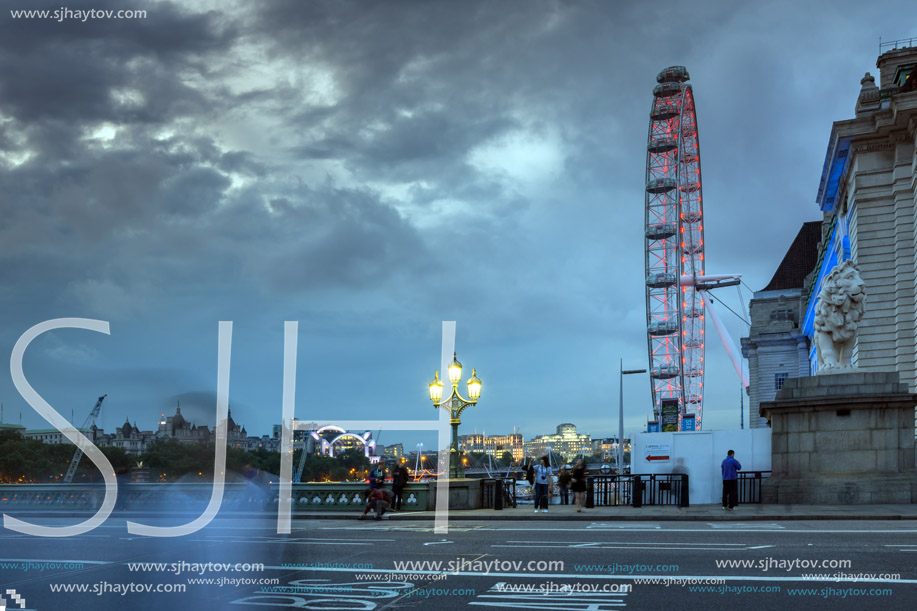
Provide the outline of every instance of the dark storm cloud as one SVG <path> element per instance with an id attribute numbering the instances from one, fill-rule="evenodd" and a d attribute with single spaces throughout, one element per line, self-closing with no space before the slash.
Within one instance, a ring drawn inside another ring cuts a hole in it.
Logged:
<path id="1" fill-rule="evenodd" d="M 109 343 L 49 346 L 47 359 L 93 355 L 188 369 L 188 375 L 170 386 L 162 374 L 130 374 L 148 397 L 159 386 L 164 397 L 207 387 L 214 320 L 237 319 L 251 334 L 297 318 L 308 328 L 327 388 L 312 391 L 334 406 L 344 370 L 368 371 L 367 390 L 395 376 L 410 389 L 420 345 L 438 354 L 438 321 L 458 319 L 461 345 L 489 368 L 493 425 L 507 432 L 523 412 L 531 434 L 552 428 L 558 409 L 587 412 L 605 400 L 610 352 L 645 362 L 643 187 L 647 122 L 655 74 L 669 64 L 687 64 L 695 87 L 701 135 L 709 271 L 740 271 L 754 289 L 766 283 L 802 221 L 819 217 L 812 203 L 831 120 L 849 117 L 861 74 L 872 66 L 874 33 L 862 24 L 877 22 L 871 8 L 851 2 L 831 13 L 799 3 L 669 2 L 351 2 L 275 0 L 204 11 L 187 3 L 151 3 L 146 20 L 70 22 L 0 19 L 0 292 L 8 321 L 7 344 L 43 315 L 109 317 L 121 325 Z M 253 405 L 261 403 L 266 368 L 278 346 L 249 339 L 243 352 L 249 381 L 232 387 Z M 533 367 L 568 390 L 529 390 L 523 372 Z M 122 3 L 96 1 L 69 8 L 129 8 Z M 353 389 L 354 402 L 374 403 L 372 392 Z M 248 430 L 266 433 L 273 415 Z M 209 332 L 188 332 L 200 322 Z"/>
<path id="2" fill-rule="evenodd" d="M 181 82 L 181 74 L 196 63 L 198 69 L 210 54 L 227 51 L 237 35 L 233 28 L 227 27 L 219 13 L 192 14 L 171 3 L 157 3 L 155 8 L 134 6 L 120 2 L 71 3 L 67 8 L 109 10 L 147 8 L 151 17 L 144 20 L 76 20 L 22 19 L 12 20 L 5 16 L 0 27 L 0 111 L 21 121 L 53 120 L 71 122 L 84 120 L 155 121 L 203 107 L 204 96 Z M 134 88 L 145 98 L 139 108 L 119 102 L 114 88 Z M 59 4 L 29 2 L 28 9 L 60 9 Z"/>

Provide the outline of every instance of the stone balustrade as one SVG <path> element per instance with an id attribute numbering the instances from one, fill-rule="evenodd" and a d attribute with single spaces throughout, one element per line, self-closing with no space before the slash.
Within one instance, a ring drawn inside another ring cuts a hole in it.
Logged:
<path id="1" fill-rule="evenodd" d="M 14 513 L 16 509 L 51 511 L 95 511 L 101 506 L 105 493 L 104 484 L 20 484 L 16 485 L 0 485 L 0 513 Z M 119 484 L 116 510 L 175 512 L 204 512 L 212 493 L 212 482 L 195 483 L 137 483 Z M 320 483 L 298 483 L 292 485 L 293 511 L 354 511 L 365 506 L 363 492 L 367 487 L 365 483 L 337 482 Z M 276 511 L 280 486 L 276 483 L 266 486 L 244 483 L 225 483 L 221 511 Z M 432 491 L 435 482 L 407 484 L 403 492 L 402 511 L 432 510 L 434 497 Z"/>

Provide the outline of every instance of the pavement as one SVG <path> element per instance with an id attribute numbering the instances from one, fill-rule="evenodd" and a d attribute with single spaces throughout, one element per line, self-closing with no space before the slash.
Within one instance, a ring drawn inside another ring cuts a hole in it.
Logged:
<path id="1" fill-rule="evenodd" d="M 526 520 L 539 521 L 552 520 L 575 521 L 615 520 L 628 521 L 736 521 L 759 520 L 774 521 L 797 520 L 917 520 L 917 505 L 906 504 L 852 505 L 801 505 L 755 504 L 740 505 L 732 511 L 724 510 L 718 503 L 681 508 L 674 506 L 646 506 L 635 508 L 628 506 L 598 507 L 577 513 L 575 506 L 551 505 L 547 514 L 534 512 L 533 504 L 499 510 L 487 509 L 450 511 L 450 519 L 455 520 L 487 521 L 496 520 Z M 436 516 L 434 511 L 386 513 L 390 520 L 432 520 Z M 341 513 L 295 512 L 296 518 L 325 519 L 341 519 Z"/>
<path id="2" fill-rule="evenodd" d="M 645 506 L 638 508 L 627 506 L 597 507 L 577 513 L 574 505 L 550 505 L 548 513 L 535 513 L 532 503 L 503 509 L 450 510 L 450 519 L 454 521 L 515 521 L 520 520 L 543 521 L 584 521 L 591 522 L 600 520 L 635 521 L 774 521 L 819 520 L 917 520 L 917 504 L 832 505 L 745 504 L 729 512 L 717 504 L 695 505 L 685 508 L 674 506 Z M 354 508 L 353 512 L 341 511 L 293 511 L 293 519 L 346 520 L 357 517 L 363 508 Z M 57 510 L 18 510 L 10 508 L 7 512 L 14 517 L 18 514 L 39 517 L 91 517 L 95 512 L 69 512 Z M 185 516 L 198 517 L 200 512 L 163 512 L 162 511 L 137 511 L 113 512 L 112 517 L 146 517 L 177 518 Z M 414 521 L 435 520 L 435 511 L 404 511 L 400 512 L 387 512 L 384 519 Z M 221 511 L 219 516 L 226 518 L 271 518 L 275 512 L 233 512 Z"/>

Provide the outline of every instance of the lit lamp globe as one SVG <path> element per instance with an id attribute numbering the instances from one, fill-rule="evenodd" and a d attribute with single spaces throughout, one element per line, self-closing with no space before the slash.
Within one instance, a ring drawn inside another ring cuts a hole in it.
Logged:
<path id="1" fill-rule="evenodd" d="M 481 392 L 482 384 L 481 380 L 476 377 L 476 371 L 473 367 L 473 372 L 472 377 L 468 380 L 467 384 L 469 396 L 470 400 L 475 402 L 479 399 Z"/>
<path id="2" fill-rule="evenodd" d="M 454 387 L 461 379 L 461 375 L 462 367 L 461 363 L 457 361 L 456 353 L 454 353 L 454 358 L 448 369 L 449 378 Z"/>
<path id="3" fill-rule="evenodd" d="M 431 400 L 434 404 L 439 403 L 442 397 L 443 385 L 440 381 L 438 377 L 438 371 L 436 371 L 434 381 L 429 384 L 429 391 Z"/>

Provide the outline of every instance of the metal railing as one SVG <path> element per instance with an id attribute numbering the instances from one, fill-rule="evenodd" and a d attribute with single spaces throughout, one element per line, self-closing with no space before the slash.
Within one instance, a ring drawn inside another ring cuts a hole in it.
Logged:
<path id="1" fill-rule="evenodd" d="M 516 488 L 516 480 L 511 478 L 484 478 L 482 481 L 482 508 L 499 510 L 508 507 L 517 507 Z"/>
<path id="2" fill-rule="evenodd" d="M 898 39 L 898 40 L 882 42 L 880 37 L 879 48 L 880 56 L 884 51 L 908 47 L 917 46 L 917 38 Z"/>
<path id="3" fill-rule="evenodd" d="M 761 503 L 761 491 L 763 481 L 771 475 L 772 471 L 740 471 L 738 474 L 738 500 L 739 504 L 748 504 Z"/>
<path id="4" fill-rule="evenodd" d="M 587 477 L 586 504 L 588 508 L 600 506 L 630 505 L 634 507 L 645 505 L 673 505 L 686 508 L 689 504 L 688 474 L 676 474 L 647 474 L 599 475 Z"/>

